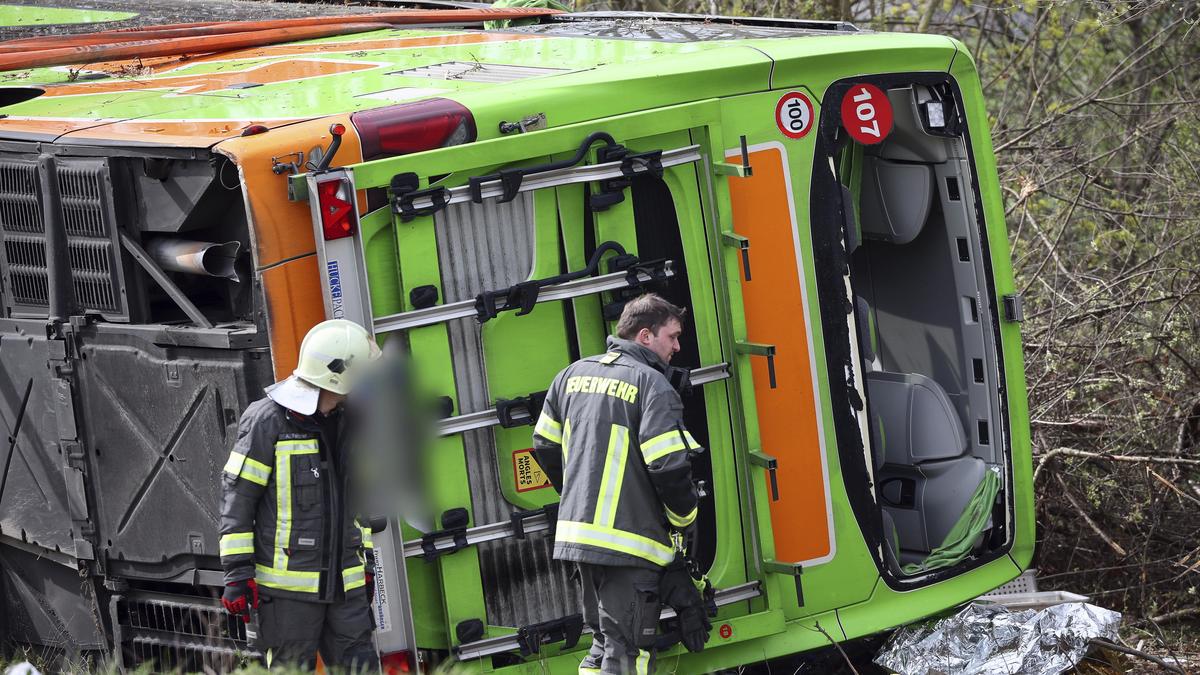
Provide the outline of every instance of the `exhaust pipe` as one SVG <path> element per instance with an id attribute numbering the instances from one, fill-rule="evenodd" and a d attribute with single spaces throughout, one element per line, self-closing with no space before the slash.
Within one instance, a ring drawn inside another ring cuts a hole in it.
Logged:
<path id="1" fill-rule="evenodd" d="M 235 264 L 240 247 L 240 242 L 234 241 L 219 243 L 186 240 L 167 237 L 159 237 L 149 241 L 146 246 L 146 250 L 150 257 L 165 270 L 183 273 L 218 277 L 241 283 L 235 268 Z"/>

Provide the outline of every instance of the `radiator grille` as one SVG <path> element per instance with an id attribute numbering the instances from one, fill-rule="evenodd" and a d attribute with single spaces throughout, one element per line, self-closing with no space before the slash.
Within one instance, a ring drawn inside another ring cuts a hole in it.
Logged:
<path id="1" fill-rule="evenodd" d="M 55 170 L 59 189 L 59 203 L 53 206 L 61 210 L 67 245 L 67 259 L 70 269 L 76 311 L 97 312 L 110 319 L 126 319 L 127 313 L 122 292 L 123 278 L 115 235 L 115 214 L 108 160 L 103 158 L 56 158 Z M 0 238 L 3 242 L 0 270 L 6 291 L 6 306 L 17 315 L 44 316 L 49 306 L 49 285 L 43 198 L 37 159 L 29 155 L 0 156 Z"/>

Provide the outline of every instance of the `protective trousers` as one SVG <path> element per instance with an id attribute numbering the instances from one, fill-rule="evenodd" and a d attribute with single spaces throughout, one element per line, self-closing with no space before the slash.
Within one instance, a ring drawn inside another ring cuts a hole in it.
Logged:
<path id="1" fill-rule="evenodd" d="M 661 607 L 659 597 L 660 570 L 637 567 L 607 566 L 578 563 L 582 588 L 583 622 L 592 630 L 593 640 L 591 649 L 580 665 L 579 674 L 601 673 L 608 675 L 644 675 L 652 672 L 657 628 Z"/>
<path id="2" fill-rule="evenodd" d="M 262 596 L 258 610 L 259 636 L 255 646 L 267 656 L 268 666 L 272 668 L 295 666 L 313 670 L 318 650 L 327 669 L 343 672 L 379 672 L 379 659 L 372 640 L 373 624 L 365 593 L 360 592 L 347 595 L 340 593 L 332 604 L 306 601 L 276 596 Z"/>

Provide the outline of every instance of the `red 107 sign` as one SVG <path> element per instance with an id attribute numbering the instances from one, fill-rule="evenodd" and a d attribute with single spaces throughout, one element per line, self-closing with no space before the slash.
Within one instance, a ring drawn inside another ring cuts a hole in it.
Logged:
<path id="1" fill-rule="evenodd" d="M 878 144 L 884 140 L 893 128 L 893 110 L 885 92 L 872 84 L 856 84 L 851 86 L 842 99 L 841 108 L 842 125 L 857 142 L 866 145 Z"/>

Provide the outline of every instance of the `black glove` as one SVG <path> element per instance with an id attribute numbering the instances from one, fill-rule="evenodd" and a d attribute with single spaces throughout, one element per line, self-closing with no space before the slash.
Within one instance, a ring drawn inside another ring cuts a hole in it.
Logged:
<path id="1" fill-rule="evenodd" d="M 222 595 L 221 602 L 230 615 L 241 615 L 243 621 L 249 623 L 251 616 L 250 609 L 257 609 L 259 601 L 256 581 L 253 578 L 227 583 Z"/>
<path id="2" fill-rule="evenodd" d="M 706 599 L 697 587 L 684 558 L 678 558 L 666 568 L 660 582 L 660 591 L 662 602 L 676 610 L 678 628 L 670 637 L 672 642 L 677 641 L 683 643 L 688 650 L 694 652 L 701 651 L 708 640 L 711 627 L 707 611 Z"/>
<path id="3" fill-rule="evenodd" d="M 709 639 L 712 625 L 702 605 L 695 605 L 686 608 L 678 614 L 680 640 L 689 652 L 701 652 Z"/>
<path id="4" fill-rule="evenodd" d="M 375 596 L 375 585 L 374 574 L 371 572 L 365 572 L 365 586 L 368 602 L 369 605 L 373 604 Z"/>

